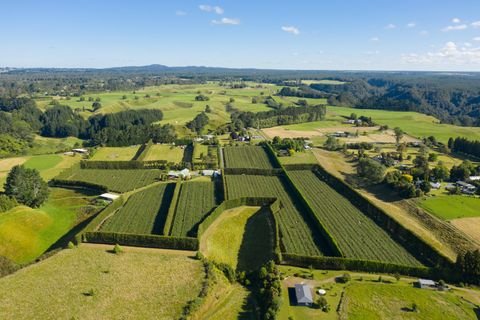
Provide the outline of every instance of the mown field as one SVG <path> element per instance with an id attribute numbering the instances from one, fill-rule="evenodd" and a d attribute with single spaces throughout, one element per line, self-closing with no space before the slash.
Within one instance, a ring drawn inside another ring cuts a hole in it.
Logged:
<path id="1" fill-rule="evenodd" d="M 480 217 L 480 198 L 476 197 L 471 197 L 463 195 L 443 195 L 441 196 L 429 197 L 419 202 L 420 206 L 429 212 L 442 219 L 447 220 L 472 217 Z"/>
<path id="2" fill-rule="evenodd" d="M 298 171 L 288 171 L 289 175 L 311 206 L 316 216 L 336 241 L 345 257 L 367 260 L 374 260 L 394 263 L 406 265 L 421 265 L 407 250 L 397 243 L 382 229 L 344 197 L 333 189 L 326 183 L 318 178 L 311 170 L 300 170 Z"/>
<path id="3" fill-rule="evenodd" d="M 233 199 L 243 197 L 275 197 L 281 199 L 282 208 L 276 215 L 278 221 L 284 247 L 286 252 L 303 255 L 322 255 L 322 249 L 317 246 L 318 240 L 318 236 L 307 223 L 287 191 L 281 177 L 273 176 L 236 175 L 225 175 L 228 199 Z"/>
<path id="4" fill-rule="evenodd" d="M 127 161 L 132 160 L 139 148 L 139 146 L 131 146 L 127 147 L 104 147 L 97 149 L 93 155 L 89 160 L 102 161 Z"/>
<path id="5" fill-rule="evenodd" d="M 17 320 L 46 319 L 179 319 L 184 306 L 198 295 L 204 274 L 204 270 L 200 261 L 192 259 L 183 253 L 169 251 L 139 248 L 124 248 L 124 254 L 118 255 L 107 252 L 113 246 L 91 245 L 85 244 L 80 247 L 63 251 L 48 259 L 19 271 L 13 275 L 0 279 L 0 318 Z M 94 292 L 93 296 L 87 295 L 90 290 Z"/>
<path id="6" fill-rule="evenodd" d="M 236 270 L 249 271 L 255 270 L 262 265 L 270 260 L 274 259 L 274 232 L 272 223 L 269 217 L 269 212 L 258 207 L 248 207 L 244 206 L 228 210 L 222 213 L 220 217 L 212 223 L 202 236 L 200 243 L 200 251 L 208 258 L 216 262 L 228 264 Z"/>
<path id="7" fill-rule="evenodd" d="M 159 184 L 136 193 L 129 197 L 126 204 L 112 216 L 104 222 L 99 231 L 139 234 L 162 234 L 163 228 L 173 194 L 174 184 Z"/>
<path id="8" fill-rule="evenodd" d="M 181 163 L 184 153 L 184 149 L 180 147 L 175 146 L 158 144 L 153 144 L 148 150 L 144 159 L 144 161 L 163 160 L 170 162 L 177 163 Z"/>
<path id="9" fill-rule="evenodd" d="M 78 167 L 72 167 L 70 170 L 66 170 L 56 177 L 56 179 L 74 181 L 79 181 L 106 186 L 111 191 L 122 193 L 143 187 L 153 183 L 159 180 L 161 171 L 152 169 L 120 170 L 88 169 L 81 169 Z"/>
<path id="10" fill-rule="evenodd" d="M 195 236 L 196 232 L 196 228 L 202 220 L 216 205 L 214 183 L 210 181 L 206 182 L 202 181 L 191 181 L 182 183 L 177 204 L 170 234 L 173 236 L 183 237 L 188 236 Z"/>
<path id="11" fill-rule="evenodd" d="M 225 164 L 226 168 L 250 168 L 269 169 L 274 168 L 274 166 L 267 154 L 264 148 L 259 146 L 224 146 L 224 154 Z"/>
<path id="12" fill-rule="evenodd" d="M 51 188 L 50 196 L 48 200 L 44 205 L 37 209 L 33 209 L 25 206 L 19 206 L 8 211 L 0 214 L 0 255 L 8 258 L 18 263 L 27 263 L 32 261 L 42 254 L 53 244 L 73 227 L 79 218 L 86 212 L 86 208 L 93 208 L 90 210 L 100 210 L 90 206 L 90 202 L 95 195 L 91 193 L 87 193 L 77 190 L 73 190 L 57 188 Z"/>

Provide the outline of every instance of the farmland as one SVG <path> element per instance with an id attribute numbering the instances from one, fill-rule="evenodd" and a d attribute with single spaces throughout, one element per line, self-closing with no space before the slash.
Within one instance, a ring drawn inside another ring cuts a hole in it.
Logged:
<path id="1" fill-rule="evenodd" d="M 146 155 L 144 159 L 146 161 L 161 160 L 165 160 L 169 162 L 176 163 L 181 163 L 184 153 L 184 149 L 180 147 L 176 146 L 156 144 L 154 144 L 146 151 Z"/>
<path id="2" fill-rule="evenodd" d="M 274 249 L 272 224 L 270 220 L 268 211 L 257 207 L 239 207 L 223 212 L 218 219 L 213 222 L 202 236 L 200 247 L 200 251 L 208 258 L 219 263 L 225 263 L 238 270 L 245 270 L 249 271 L 254 270 L 263 264 L 273 259 L 273 249 Z"/>
<path id="3" fill-rule="evenodd" d="M 105 186 L 108 190 L 122 193 L 146 186 L 159 180 L 160 176 L 160 171 L 151 169 L 131 170 L 114 170 L 92 169 L 81 169 L 78 167 L 73 167 L 70 169 L 66 170 L 55 178 L 62 180 L 78 181 L 96 184 Z"/>
<path id="4" fill-rule="evenodd" d="M 322 249 L 317 244 L 319 241 L 316 231 L 311 228 L 307 223 L 287 191 L 281 177 L 275 176 L 232 175 L 225 176 L 228 199 L 233 199 L 243 197 L 275 197 L 280 199 L 282 204 L 282 208 L 276 215 L 278 221 L 284 247 L 286 252 L 304 255 L 322 255 Z"/>
<path id="5" fill-rule="evenodd" d="M 400 264 L 411 265 L 417 265 L 419 264 L 414 257 L 392 239 L 388 234 L 360 211 L 343 196 L 331 188 L 328 184 L 321 180 L 310 170 L 301 170 L 297 171 L 289 171 L 289 174 L 296 185 L 304 195 L 311 206 L 317 217 L 337 242 L 343 254 L 348 258 L 354 258 L 366 260 L 375 260 Z"/>
<path id="6" fill-rule="evenodd" d="M 127 147 L 103 147 L 96 150 L 90 160 L 101 161 L 127 161 L 132 160 L 136 153 L 139 147 L 137 146 L 131 146 Z"/>
<path id="7" fill-rule="evenodd" d="M 30 262 L 45 252 L 48 248 L 73 227 L 79 218 L 86 212 L 88 207 L 95 211 L 95 207 L 90 206 L 90 202 L 94 194 L 71 190 L 58 188 L 51 188 L 51 193 L 49 199 L 44 205 L 37 209 L 33 209 L 25 206 L 19 206 L 0 214 L 0 255 L 5 256 L 18 263 L 26 263 Z"/>
<path id="8" fill-rule="evenodd" d="M 251 146 L 231 147 L 227 146 L 224 148 L 225 166 L 228 168 L 249 168 L 270 169 L 274 167 L 264 148 L 259 146 Z"/>
<path id="9" fill-rule="evenodd" d="M 460 218 L 476 217 L 480 216 L 480 198 L 474 197 L 470 197 L 459 195 L 444 195 L 440 196 L 430 197 L 420 202 L 420 206 L 438 217 L 445 220 L 459 219 Z"/>
<path id="10" fill-rule="evenodd" d="M 196 227 L 210 210 L 216 205 L 214 183 L 212 182 L 199 182 L 194 181 L 182 183 L 176 209 L 171 232 L 171 236 L 193 236 L 196 232 Z"/>
<path id="11" fill-rule="evenodd" d="M 138 192 L 132 195 L 124 206 L 104 223 L 101 227 L 100 231 L 139 234 L 161 234 L 162 232 L 168 210 L 173 192 L 174 184 L 159 184 Z"/>
<path id="12" fill-rule="evenodd" d="M 0 292 L 9 294 L 0 296 L 0 319 L 120 319 L 125 317 L 139 319 L 178 319 L 185 304 L 198 295 L 204 273 L 201 262 L 190 258 L 185 253 L 139 248 L 124 248 L 124 254 L 116 255 L 109 253 L 110 246 L 84 244 L 80 247 L 63 251 L 48 259 L 19 271 L 11 276 L 0 279 Z M 87 295 L 90 290 L 95 292 L 94 296 Z"/>

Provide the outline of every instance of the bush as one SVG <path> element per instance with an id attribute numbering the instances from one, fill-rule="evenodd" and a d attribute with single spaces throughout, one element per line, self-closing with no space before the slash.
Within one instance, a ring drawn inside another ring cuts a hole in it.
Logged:
<path id="1" fill-rule="evenodd" d="M 122 247 L 118 244 L 115 244 L 114 249 L 113 247 L 113 252 L 116 254 L 120 254 L 124 252 Z"/>
<path id="2" fill-rule="evenodd" d="M 348 273 L 344 273 L 343 275 L 337 278 L 340 283 L 348 283 L 351 279 L 351 275 Z"/>
<path id="3" fill-rule="evenodd" d="M 69 241 L 67 245 L 67 248 L 70 249 L 74 249 L 75 248 L 75 244 L 74 246 L 73 242 Z"/>
<path id="4" fill-rule="evenodd" d="M 12 273 L 18 270 L 19 268 L 19 266 L 9 259 L 3 256 L 0 256 L 0 277 L 2 277 Z"/>
<path id="5" fill-rule="evenodd" d="M 325 297 L 319 297 L 316 301 L 316 307 L 320 309 L 325 312 L 329 312 L 330 311 L 330 307 Z"/>

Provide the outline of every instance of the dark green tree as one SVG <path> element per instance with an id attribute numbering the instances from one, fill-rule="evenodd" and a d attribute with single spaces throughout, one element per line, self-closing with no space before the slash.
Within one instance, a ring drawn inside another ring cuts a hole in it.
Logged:
<path id="1" fill-rule="evenodd" d="M 38 207 L 44 203 L 47 200 L 49 193 L 48 185 L 41 177 L 39 173 L 36 169 L 31 169 L 16 165 L 12 168 L 8 175 L 4 186 L 6 195 L 15 199 L 20 203 L 32 207 Z"/>

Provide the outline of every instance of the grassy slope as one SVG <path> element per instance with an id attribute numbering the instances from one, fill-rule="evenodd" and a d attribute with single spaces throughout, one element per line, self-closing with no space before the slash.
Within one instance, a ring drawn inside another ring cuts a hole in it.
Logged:
<path id="1" fill-rule="evenodd" d="M 476 217 L 480 216 L 480 198 L 477 198 L 459 195 L 453 195 L 449 196 L 444 196 L 430 197 L 420 202 L 420 206 L 440 218 L 446 220 L 458 219 L 459 218 Z"/>
<path id="2" fill-rule="evenodd" d="M 477 319 L 471 304 L 461 300 L 458 296 L 448 292 L 440 292 L 418 289 L 404 283 L 394 284 L 354 283 L 356 284 L 346 287 L 344 304 L 341 311 L 342 319 L 349 319 L 353 320 L 360 319 L 423 319 L 427 320 L 438 319 Z M 412 307 L 412 303 L 416 303 L 418 307 L 419 312 L 411 312 L 407 309 Z"/>
<path id="3" fill-rule="evenodd" d="M 97 149 L 91 159 L 97 161 L 127 161 L 132 160 L 136 153 L 139 147 L 137 146 L 131 146 L 127 147 L 104 147 Z"/>
<path id="4" fill-rule="evenodd" d="M 77 209 L 82 206 L 87 205 L 89 201 L 89 196 L 76 191 L 56 188 L 52 188 L 50 198 L 43 206 L 38 209 L 32 209 L 28 207 L 22 206 L 17 207 L 7 212 L 0 214 L 0 254 L 9 258 L 19 263 L 26 263 L 32 261 L 40 255 L 62 236 L 71 229 L 77 219 Z"/>
<path id="5" fill-rule="evenodd" d="M 103 246 L 84 246 L 71 250 L 65 250 L 47 260 L 22 270 L 13 275 L 0 280 L 0 292 L 9 292 L 9 295 L 0 295 L 0 319 L 119 319 L 125 317 L 139 319 L 170 319 L 179 318 L 183 306 L 199 293 L 203 270 L 201 263 L 180 253 L 167 253 L 161 250 L 152 250 L 125 248 L 125 254 L 115 255 L 107 252 Z M 95 296 L 84 296 L 89 289 L 97 290 Z"/>
<path id="6" fill-rule="evenodd" d="M 263 211 L 259 211 L 259 207 L 240 207 L 226 211 L 206 230 L 201 239 L 200 249 L 205 256 L 214 261 L 228 264 L 234 268 L 242 270 L 251 270 L 255 267 L 259 266 L 272 258 L 273 246 L 273 240 L 271 227 L 268 223 L 267 213 Z"/>

